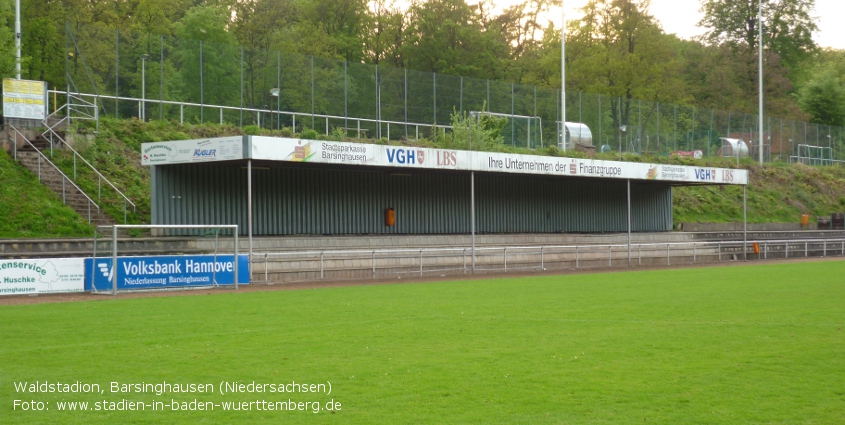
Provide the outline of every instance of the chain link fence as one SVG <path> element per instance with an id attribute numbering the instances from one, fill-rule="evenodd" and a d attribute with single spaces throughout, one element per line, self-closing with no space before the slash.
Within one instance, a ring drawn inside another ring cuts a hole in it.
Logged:
<path id="1" fill-rule="evenodd" d="M 91 28 L 73 34 L 68 27 L 67 85 L 57 91 L 92 94 L 98 101 L 100 115 L 151 120 L 173 119 L 183 122 L 221 122 L 272 129 L 288 128 L 297 133 L 309 128 L 321 133 L 341 132 L 363 138 L 412 139 L 431 136 L 439 128 L 449 128 L 454 114 L 491 113 L 508 121 L 501 134 L 505 145 L 535 149 L 558 145 L 561 91 L 556 89 L 409 70 L 246 47 L 233 44 Z M 731 156 L 732 152 L 722 148 L 722 138 L 740 139 L 748 143 L 750 156 L 759 157 L 759 136 L 762 131 L 764 160 L 830 164 L 844 160 L 843 128 L 765 116 L 763 130 L 759 129 L 757 115 L 569 91 L 566 95 L 566 121 L 586 123 L 592 131 L 593 143 L 599 150 L 664 155 L 680 151 L 700 151 L 705 156 Z"/>

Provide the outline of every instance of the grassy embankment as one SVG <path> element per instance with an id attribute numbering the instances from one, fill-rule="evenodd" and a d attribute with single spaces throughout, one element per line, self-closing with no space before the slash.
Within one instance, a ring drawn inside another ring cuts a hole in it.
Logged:
<path id="1" fill-rule="evenodd" d="M 229 125 L 203 124 L 180 124 L 172 122 L 155 122 L 145 123 L 135 120 L 106 120 L 101 121 L 99 134 L 89 142 L 84 136 L 77 136 L 76 149 L 118 186 L 137 206 L 134 212 L 130 210 L 127 218 L 130 223 L 148 222 L 150 217 L 149 188 L 149 169 L 140 165 L 140 145 L 145 142 L 199 138 L 238 134 L 263 134 L 277 136 L 294 136 L 289 129 L 271 132 L 253 127 L 239 128 Z M 760 167 L 749 159 L 739 164 L 751 172 L 751 184 L 748 189 L 748 222 L 798 222 L 802 213 L 818 216 L 845 211 L 845 167 L 810 167 L 776 163 Z M 24 183 L 34 181 L 23 169 L 4 158 L 4 180 L 21 182 L 11 188 L 4 184 L 4 195 L 0 200 L 0 210 L 7 219 L 0 225 L 0 237 L 69 236 L 89 236 L 92 230 L 84 226 L 65 224 L 75 220 L 70 218 L 56 219 L 46 216 L 52 211 L 66 210 L 55 197 L 45 196 L 49 191 Z M 710 187 L 676 188 L 674 203 L 674 222 L 736 222 L 742 219 L 742 189 L 737 187 Z M 599 154 L 598 159 L 657 162 L 731 168 L 736 165 L 732 159 L 713 158 L 700 160 L 672 157 L 643 157 L 612 154 Z M 119 221 L 123 222 L 123 200 L 115 195 L 103 184 L 102 208 Z M 94 174 L 78 164 L 78 184 L 88 193 L 98 193 L 98 179 Z M 70 175 L 73 169 L 73 158 L 68 152 L 56 151 L 56 162 Z M 561 155 L 555 148 L 533 151 L 502 147 L 501 150 L 523 153 Z M 435 146 L 434 142 L 425 140 L 407 142 L 423 146 Z M 6 190 L 16 194 L 6 196 Z M 388 143 L 383 140 L 375 143 Z"/>

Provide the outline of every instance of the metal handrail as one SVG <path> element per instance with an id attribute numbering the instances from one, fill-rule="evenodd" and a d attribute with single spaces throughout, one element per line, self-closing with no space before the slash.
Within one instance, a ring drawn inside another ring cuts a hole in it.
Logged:
<path id="1" fill-rule="evenodd" d="M 124 221 L 126 221 L 126 205 L 127 201 L 133 207 L 133 211 L 137 211 L 136 205 L 106 177 L 101 173 L 83 157 L 56 132 L 51 128 L 49 127 L 42 135 L 49 133 L 56 136 L 64 145 L 66 147 L 72 151 L 74 155 L 74 177 L 76 177 L 76 162 L 75 158 L 78 157 L 82 160 L 84 164 L 88 166 L 91 170 L 97 174 L 100 180 L 97 187 L 101 186 L 101 182 L 104 181 L 124 199 Z M 98 200 L 101 200 L 101 193 L 98 193 Z M 58 123 L 68 119 L 67 116 Z"/>
<path id="2" fill-rule="evenodd" d="M 746 257 L 756 242 L 759 249 L 759 259 L 768 259 L 770 253 L 777 252 L 786 255 L 781 258 L 790 258 L 790 247 L 808 257 L 811 251 L 827 256 L 833 254 L 845 256 L 845 238 L 836 238 L 736 240 L 719 241 L 666 242 L 567 245 L 506 246 L 473 248 L 461 247 L 379 249 L 289 251 L 256 253 L 251 262 L 255 264 L 264 263 L 263 271 L 265 281 L 269 283 L 269 261 L 319 261 L 319 279 L 325 279 L 325 260 L 368 260 L 372 264 L 356 267 L 361 271 L 371 269 L 371 276 L 434 273 L 448 271 L 469 272 L 467 258 L 469 254 L 484 258 L 501 257 L 503 261 L 495 264 L 489 262 L 487 267 L 476 267 L 475 271 L 482 272 L 537 269 L 546 271 L 548 257 L 563 255 L 575 257 L 563 260 L 572 263 L 577 270 L 584 261 L 607 261 L 608 267 L 624 260 L 631 260 L 631 266 L 641 265 L 644 258 L 660 258 L 665 256 L 666 264 L 671 265 L 672 251 L 685 250 L 684 257 L 692 257 L 692 263 L 698 263 L 702 255 L 715 256 L 718 249 L 718 260 L 708 260 L 721 262 L 725 255 L 742 255 Z M 424 268 L 424 259 L 453 258 L 452 264 L 430 264 L 429 268 Z M 281 270 L 282 273 L 317 273 L 316 264 L 311 268 Z M 524 258 L 518 260 L 517 255 L 534 255 L 527 265 Z M 384 264 L 383 260 L 395 260 L 396 264 Z M 622 252 L 631 252 L 631 257 L 621 257 Z M 782 250 L 773 250 L 773 246 L 783 246 Z M 402 260 L 415 260 L 419 262 L 403 263 Z M 739 251 L 725 253 L 725 248 Z M 593 254 L 592 258 L 583 258 L 587 254 Z M 561 262 L 559 256 L 551 262 Z M 512 263 L 508 265 L 509 255 Z M 258 268 L 252 268 L 259 274 Z M 300 279 L 305 281 L 314 279 Z"/>
<path id="3" fill-rule="evenodd" d="M 10 124 L 10 126 L 16 134 L 20 135 L 23 140 L 32 147 L 34 151 L 38 153 L 44 160 L 60 173 L 63 178 L 65 179 L 75 188 L 88 200 L 89 204 L 93 204 L 99 212 L 100 207 L 78 186 L 64 173 L 42 152 L 29 140 L 14 126 Z M 90 225 L 91 220 L 90 213 L 90 206 L 89 209 L 89 215 L 88 220 Z M 66 199 L 63 199 L 63 203 L 66 203 Z M 15 150 L 17 146 L 15 143 Z M 39 175 L 39 181 L 41 176 Z"/>
<path id="4" fill-rule="evenodd" d="M 170 105 L 185 107 L 198 107 L 214 109 L 224 110 L 235 111 L 255 112 L 263 114 L 274 114 L 285 115 L 295 117 L 312 117 L 324 119 L 349 120 L 379 124 L 409 125 L 410 126 L 440 128 L 453 128 L 448 124 L 419 123 L 352 117 L 318 114 L 267 109 L 253 108 L 234 106 L 215 105 L 154 99 L 146 99 L 130 97 L 106 95 L 97 95 L 98 99 L 106 100 L 129 101 L 143 103 Z M 85 93 L 60 91 L 56 90 L 48 90 L 48 93 L 52 93 L 75 96 L 82 96 L 86 95 Z M 220 121 L 222 124 L 222 114 Z"/>

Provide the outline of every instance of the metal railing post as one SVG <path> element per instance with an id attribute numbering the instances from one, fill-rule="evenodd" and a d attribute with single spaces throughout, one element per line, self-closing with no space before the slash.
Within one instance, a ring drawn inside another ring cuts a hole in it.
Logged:
<path id="1" fill-rule="evenodd" d="M 641 265 L 641 252 L 642 244 L 638 245 L 638 265 Z"/>
<path id="2" fill-rule="evenodd" d="M 424 275 L 423 274 L 423 251 L 424 250 L 420 249 L 420 276 Z"/>
<path id="3" fill-rule="evenodd" d="M 576 246 L 576 259 L 575 268 L 578 269 L 579 267 L 579 246 Z"/>
<path id="4" fill-rule="evenodd" d="M 824 240 L 823 243 L 823 257 L 826 257 L 826 240 Z"/>
<path id="5" fill-rule="evenodd" d="M 722 247 L 721 240 L 718 245 L 718 261 L 721 262 L 722 260 L 722 254 L 721 256 L 722 251 Z"/>
<path id="6" fill-rule="evenodd" d="M 467 269 L 466 250 L 468 249 L 464 248 L 462 253 L 463 261 L 463 271 L 465 275 L 467 273 Z"/>
<path id="7" fill-rule="evenodd" d="M 767 242 L 764 242 L 764 259 L 767 259 Z"/>
<path id="8" fill-rule="evenodd" d="M 541 270 L 545 270 L 544 263 L 544 247 L 541 247 Z"/>
<path id="9" fill-rule="evenodd" d="M 507 247 L 504 247 L 504 270 L 507 271 Z"/>
<path id="10" fill-rule="evenodd" d="M 809 241 L 805 240 L 805 258 L 808 258 L 808 242 Z"/>
<path id="11" fill-rule="evenodd" d="M 264 261 L 265 259 L 264 266 L 264 272 L 265 278 L 264 282 L 269 284 L 268 269 L 269 266 L 268 259 L 269 254 L 265 252 L 264 256 Z"/>
<path id="12" fill-rule="evenodd" d="M 697 244 L 693 243 L 693 264 L 696 263 L 696 245 Z"/>
<path id="13" fill-rule="evenodd" d="M 609 260 L 608 265 L 610 267 L 612 267 L 612 245 L 609 245 L 608 249 L 609 255 L 608 262 Z"/>
<path id="14" fill-rule="evenodd" d="M 320 278 L 321 280 L 324 279 L 324 251 L 321 251 L 320 254 Z"/>
<path id="15" fill-rule="evenodd" d="M 670 265 L 670 246 L 667 242 L 667 265 Z"/>
<path id="16" fill-rule="evenodd" d="M 789 250 L 789 243 L 787 240 L 785 243 L 785 258 L 789 259 L 788 258 Z"/>
<path id="17" fill-rule="evenodd" d="M 373 250 L 372 253 L 372 275 L 374 279 L 376 273 L 375 258 L 375 250 Z"/>

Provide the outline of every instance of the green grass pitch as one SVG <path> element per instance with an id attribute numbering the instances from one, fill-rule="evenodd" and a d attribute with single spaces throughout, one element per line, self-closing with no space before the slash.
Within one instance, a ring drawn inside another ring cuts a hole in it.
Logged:
<path id="1" fill-rule="evenodd" d="M 411 284 L 341 287 L 294 291 L 253 292 L 133 299 L 110 298 L 84 302 L 0 307 L 0 423 L 186 423 L 406 423 L 733 424 L 845 424 L 845 261 L 764 265 L 532 277 Z M 215 393 L 111 393 L 111 384 L 163 384 L 211 384 Z M 16 392 L 15 383 L 98 383 L 105 393 Z M 265 392 L 218 393 L 220 382 L 272 384 Z M 332 385 L 331 392 L 268 392 L 294 382 Z M 117 408 L 120 401 L 145 403 L 144 411 L 93 411 L 94 406 Z M 174 399 L 177 404 L 198 400 L 213 411 L 171 410 Z M 59 411 L 59 402 L 88 401 L 89 411 Z M 14 400 L 43 402 L 44 411 L 23 410 Z M 234 402 L 253 410 L 225 411 L 223 405 Z M 280 402 L 319 402 L 320 412 L 314 413 L 313 404 L 289 405 Z M 271 407 L 303 407 L 307 410 L 265 410 Z M 340 403 L 332 412 L 324 407 L 331 402 Z"/>

